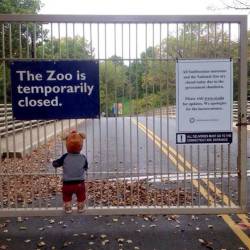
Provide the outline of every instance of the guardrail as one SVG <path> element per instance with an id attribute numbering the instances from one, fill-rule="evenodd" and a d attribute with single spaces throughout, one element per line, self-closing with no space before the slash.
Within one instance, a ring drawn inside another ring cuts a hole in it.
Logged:
<path id="1" fill-rule="evenodd" d="M 153 110 L 147 111 L 149 112 L 144 113 L 144 115 L 158 115 L 156 116 L 163 115 L 169 115 L 171 117 L 172 115 L 172 117 L 176 115 L 176 107 L 175 105 L 171 105 L 173 106 L 157 108 Z M 238 119 L 238 103 L 239 102 L 235 101 L 233 103 L 233 121 L 235 121 L 235 123 Z M 250 121 L 250 101 L 248 101 L 247 104 L 247 120 Z"/>
<path id="2" fill-rule="evenodd" d="M 13 119 L 12 113 L 12 109 L 11 104 L 0 104 L 0 138 L 9 134 L 21 132 L 27 129 L 31 129 L 35 127 L 45 125 L 50 123 L 54 121 L 53 120 L 43 121 L 43 120 L 21 121 L 17 121 Z M 157 108 L 153 110 L 148 111 L 143 115 L 157 115 L 155 116 L 164 115 L 168 115 L 173 118 L 176 114 L 176 106 L 172 105 L 168 107 Z M 233 104 L 233 120 L 237 122 L 238 116 L 238 103 L 236 100 Z M 247 115 L 249 122 L 250 120 L 250 101 L 248 101 L 247 104 Z"/>
<path id="3" fill-rule="evenodd" d="M 44 125 L 52 122 L 52 120 L 45 121 L 41 120 L 23 121 L 18 121 L 13 119 L 12 113 L 12 109 L 11 104 L 0 104 L 0 137 L 3 137 L 9 134 L 21 132 L 27 129 L 31 129 L 35 127 Z"/>

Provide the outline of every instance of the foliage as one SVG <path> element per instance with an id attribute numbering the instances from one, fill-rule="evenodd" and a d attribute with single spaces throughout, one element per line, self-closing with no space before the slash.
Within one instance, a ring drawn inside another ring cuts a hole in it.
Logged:
<path id="1" fill-rule="evenodd" d="M 42 4 L 40 0 L 0 0 L 0 13 L 3 14 L 16 14 L 14 13 L 23 14 L 33 14 L 38 13 L 42 6 Z"/>
<path id="2" fill-rule="evenodd" d="M 111 111 L 113 103 L 117 103 L 119 99 L 120 99 L 124 96 L 130 96 L 131 94 L 131 87 L 128 83 L 127 76 L 127 68 L 125 65 L 116 63 L 111 59 L 108 60 L 100 64 L 100 97 L 101 111 L 107 113 L 105 114 L 109 114 Z"/>
<path id="3" fill-rule="evenodd" d="M 40 25 L 35 25 L 27 23 L 26 25 L 9 24 L 5 24 L 1 26 L 0 33 L 0 57 L 11 58 L 20 58 L 28 56 L 34 57 L 34 48 L 37 41 L 42 38 L 46 36 L 46 31 L 42 31 Z M 12 14 L 16 13 L 21 14 L 35 14 L 40 10 L 42 5 L 40 0 L 0 0 L 0 14 Z M 10 88 L 10 83 L 9 64 L 1 61 L 0 66 L 0 103 L 4 102 L 4 89 L 6 89 L 7 102 L 10 102 L 11 93 Z"/>
<path id="4" fill-rule="evenodd" d="M 107 115 L 111 114 L 113 103 L 122 102 L 124 106 L 125 113 L 142 113 L 155 107 L 159 107 L 163 105 L 175 105 L 175 90 L 176 78 L 175 67 L 176 59 L 183 58 L 225 58 L 232 57 L 234 62 L 234 98 L 236 99 L 238 95 L 238 87 L 239 71 L 237 66 L 239 54 L 239 46 L 238 41 L 229 37 L 229 33 L 226 29 L 227 25 L 217 24 L 212 23 L 208 24 L 199 23 L 201 24 L 177 24 L 175 31 L 168 32 L 155 47 L 149 47 L 141 53 L 140 57 L 135 60 L 130 60 L 129 64 L 125 64 L 123 58 L 114 55 L 105 60 L 100 60 L 100 96 L 101 112 L 105 112 Z M 0 39 L 0 56 L 4 55 L 7 58 L 30 58 L 53 59 L 95 59 L 95 51 L 85 37 L 79 36 L 56 37 L 49 34 L 49 30 L 43 28 L 38 24 L 32 24 L 28 23 L 24 25 L 12 24 L 5 24 L 0 31 L 0 36 L 5 39 Z M 36 13 L 41 7 L 41 0 L 0 0 L 0 9 L 1 13 Z M 3 102 L 3 62 L 0 69 L 0 102 Z M 8 64 L 6 64 L 6 71 L 7 95 L 10 96 L 9 72 Z M 5 49 L 2 51 L 3 45 Z"/>

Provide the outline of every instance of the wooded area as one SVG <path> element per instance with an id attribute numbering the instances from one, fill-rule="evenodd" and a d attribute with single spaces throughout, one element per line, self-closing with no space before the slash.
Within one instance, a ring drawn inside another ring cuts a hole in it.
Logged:
<path id="1" fill-rule="evenodd" d="M 121 56 L 114 55 L 99 61 L 100 65 L 100 95 L 101 111 L 111 115 L 112 111 L 112 105 L 119 102 L 123 104 L 125 114 L 141 113 L 154 108 L 169 105 L 175 105 L 175 63 L 177 58 L 225 58 L 232 57 L 234 64 L 234 100 L 237 100 L 238 68 L 238 51 L 239 45 L 237 39 L 233 38 L 229 25 L 215 24 L 178 24 L 178 29 L 170 32 L 164 37 L 162 37 L 159 43 L 152 46 L 148 46 L 145 51 L 140 54 L 139 58 L 124 60 Z M 53 35 L 49 29 L 37 24 L 28 23 L 24 25 L 12 24 L 11 26 L 7 24 L 2 25 L 0 29 L 0 56 L 3 58 L 24 58 L 59 59 L 97 59 L 96 48 L 92 47 L 91 41 L 84 37 L 77 35 L 73 37 L 67 36 L 63 36 L 59 38 Z M 41 1 L 37 0 L 14 1 L 12 0 L 2 0 L 0 6 L 0 13 L 38 13 L 42 5 Z M 6 64 L 1 59 L 0 72 L 0 103 L 11 102 L 10 78 L 9 73 L 9 60 Z M 7 95 L 3 95 L 6 91 Z"/>

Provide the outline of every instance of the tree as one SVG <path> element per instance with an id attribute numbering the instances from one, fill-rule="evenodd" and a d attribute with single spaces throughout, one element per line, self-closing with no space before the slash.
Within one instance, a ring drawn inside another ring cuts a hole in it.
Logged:
<path id="1" fill-rule="evenodd" d="M 231 1 L 222 1 L 222 3 L 225 7 L 227 9 L 244 10 L 249 10 L 250 8 L 250 2 L 247 0 L 235 0 Z"/>
<path id="2" fill-rule="evenodd" d="M 0 0 L 0 13 L 3 14 L 37 14 L 41 8 L 42 6 L 42 4 L 40 0 Z"/>
<path id="3" fill-rule="evenodd" d="M 91 47 L 87 40 L 84 37 L 76 36 L 74 38 L 70 37 L 63 37 L 59 39 L 54 37 L 50 40 L 46 39 L 46 40 L 38 44 L 37 49 L 37 58 L 54 59 L 60 59 L 64 58 L 69 59 L 69 58 L 74 59 L 93 59 L 94 57 L 94 51 Z"/>
<path id="4" fill-rule="evenodd" d="M 9 24 L 5 23 L 0 28 L 0 57 L 11 58 L 15 58 L 26 57 L 27 54 L 30 53 L 31 57 L 34 57 L 34 46 L 39 40 L 42 36 L 46 36 L 46 31 L 41 32 L 41 25 L 27 24 L 23 25 L 13 24 Z M 36 14 L 41 9 L 42 5 L 41 0 L 0 0 L 0 13 L 5 14 Z M 4 102 L 4 95 L 8 96 L 6 102 L 10 102 L 10 88 L 9 65 L 5 61 L 1 61 L 0 66 L 0 103 Z M 4 94 L 5 85 L 6 83 L 6 93 Z M 5 49 L 3 52 L 3 47 Z"/>
<path id="5" fill-rule="evenodd" d="M 100 64 L 100 95 L 101 111 L 109 115 L 113 104 L 119 102 L 117 101 L 122 101 L 123 97 L 128 98 L 131 94 L 131 86 L 128 81 L 127 72 L 127 66 L 125 66 L 121 60 L 117 60 L 120 62 L 114 61 L 114 58 L 119 59 L 118 57 L 113 56 L 106 61 Z"/>

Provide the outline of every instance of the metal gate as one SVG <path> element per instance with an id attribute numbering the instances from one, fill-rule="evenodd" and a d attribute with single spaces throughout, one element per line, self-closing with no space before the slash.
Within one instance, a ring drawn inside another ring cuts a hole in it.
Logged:
<path id="1" fill-rule="evenodd" d="M 61 171 L 55 172 L 51 165 L 51 161 L 65 152 L 64 143 L 61 139 L 61 135 L 74 128 L 87 134 L 84 150 L 89 162 L 89 170 L 86 179 L 87 191 L 86 214 L 134 214 L 187 213 L 185 214 L 243 212 L 246 208 L 247 131 L 246 127 L 247 111 L 247 16 L 73 16 L 51 15 L 0 15 L 0 101 L 1 105 L 0 130 L 0 154 L 2 158 L 0 168 L 0 216 L 33 215 L 54 215 L 63 213 L 61 194 Z M 101 119 L 50 121 L 17 121 L 12 119 L 9 64 L 13 60 L 28 60 L 36 61 L 43 60 L 86 60 L 99 59 L 100 76 Z M 175 64 L 177 58 L 232 58 L 234 63 L 234 100 L 238 102 L 238 114 L 235 121 L 239 126 L 234 128 L 233 144 L 175 145 Z"/>

